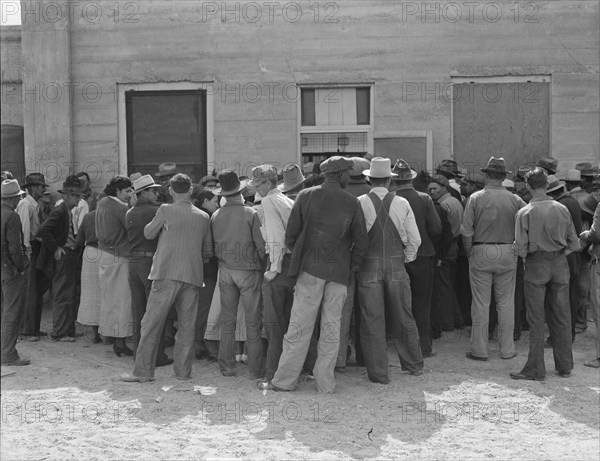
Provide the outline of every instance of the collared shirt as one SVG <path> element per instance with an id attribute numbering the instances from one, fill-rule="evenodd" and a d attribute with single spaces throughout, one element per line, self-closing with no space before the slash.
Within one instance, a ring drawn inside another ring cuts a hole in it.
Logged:
<path id="1" fill-rule="evenodd" d="M 527 204 L 517 196 L 501 186 L 487 185 L 484 189 L 473 193 L 469 198 L 464 212 L 463 223 L 461 232 L 464 237 L 473 237 L 473 242 L 484 243 L 514 243 L 516 213 Z"/>
<path id="2" fill-rule="evenodd" d="M 421 243 L 421 239 L 413 212 L 407 200 L 399 196 L 395 196 L 391 204 L 389 214 L 390 218 L 397 229 L 401 239 L 405 247 L 405 261 L 410 262 L 415 260 L 417 255 L 418 249 Z M 375 222 L 377 215 L 375 208 L 371 199 L 365 194 L 358 198 L 362 208 L 365 218 L 366 227 L 368 232 Z M 382 201 L 389 192 L 385 187 L 374 187 L 370 191 L 376 194 Z"/>
<path id="3" fill-rule="evenodd" d="M 70 210 L 72 218 L 73 229 L 76 235 L 83 220 L 83 218 L 89 211 L 89 205 L 85 199 L 81 198 L 76 206 Z M 63 201 L 63 199 L 59 199 L 54 206 L 60 205 Z M 115 199 L 119 201 L 121 200 Z"/>
<path id="4" fill-rule="evenodd" d="M 446 212 L 449 221 L 451 226 L 453 237 L 457 237 L 460 233 L 462 223 L 463 219 L 463 208 L 461 202 L 455 198 L 448 192 L 441 197 L 437 201 Z"/>
<path id="5" fill-rule="evenodd" d="M 21 220 L 23 234 L 24 244 L 28 251 L 31 247 L 31 241 L 34 240 L 40 225 L 39 218 L 39 205 L 35 199 L 31 195 L 27 194 L 25 198 L 18 203 L 16 210 Z"/>
<path id="6" fill-rule="evenodd" d="M 527 254 L 537 251 L 561 251 L 566 249 L 570 252 L 578 251 L 581 247 L 569 212 L 566 207 L 548 196 L 532 199 L 529 204 L 519 210 L 517 214 L 515 228 L 515 239 L 519 256 L 525 258 Z"/>

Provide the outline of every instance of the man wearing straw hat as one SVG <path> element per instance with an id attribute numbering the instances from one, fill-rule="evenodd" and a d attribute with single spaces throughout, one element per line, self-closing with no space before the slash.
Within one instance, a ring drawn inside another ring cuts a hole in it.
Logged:
<path id="1" fill-rule="evenodd" d="M 461 233 L 465 250 L 470 259 L 470 279 L 472 290 L 471 318 L 472 316 L 471 349 L 466 355 L 471 360 L 488 361 L 488 344 L 489 308 L 493 289 L 498 315 L 500 358 L 510 359 L 516 356 L 514 340 L 515 305 L 514 298 L 517 264 L 517 254 L 514 247 L 516 213 L 526 204 L 517 196 L 501 185 L 507 174 L 504 158 L 491 157 L 486 166 L 480 170 L 486 175 L 485 188 L 472 194 L 466 205 Z"/>
<path id="2" fill-rule="evenodd" d="M 399 357 L 402 368 L 413 375 L 422 375 L 423 359 L 420 347 L 418 329 L 412 313 L 412 304 L 410 279 L 404 265 L 416 259 L 421 240 L 413 212 L 408 201 L 389 190 L 391 180 L 396 174 L 391 172 L 390 158 L 375 157 L 371 161 L 371 168 L 362 173 L 369 178 L 373 187 L 370 192 L 358 198 L 364 213 L 369 241 L 369 247 L 362 260 L 358 278 L 358 288 L 361 313 L 361 341 L 368 377 L 374 383 L 389 384 L 386 333 L 391 337 Z M 389 322 L 386 326 L 386 317 Z"/>
<path id="3" fill-rule="evenodd" d="M 25 306 L 26 284 L 25 274 L 28 262 L 24 252 L 23 236 L 21 222 L 18 214 L 14 211 L 24 193 L 16 180 L 7 179 L 1 183 L 1 260 L 2 264 L 1 277 L 2 300 L 1 335 L 1 366 L 21 366 L 29 364 L 31 360 L 19 357 L 16 346 L 19 330 L 20 318 L 24 311 Z"/>
<path id="4" fill-rule="evenodd" d="M 294 201 L 300 190 L 302 190 L 305 178 L 299 165 L 293 163 L 284 166 L 282 170 L 282 180 L 277 187 L 282 193 Z"/>

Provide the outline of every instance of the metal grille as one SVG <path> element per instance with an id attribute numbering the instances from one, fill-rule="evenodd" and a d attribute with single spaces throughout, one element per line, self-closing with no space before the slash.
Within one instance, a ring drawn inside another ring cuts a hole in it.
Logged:
<path id="1" fill-rule="evenodd" d="M 342 155 L 350 153 L 355 154 L 365 154 L 367 151 L 367 144 L 368 138 L 366 132 L 332 132 L 328 133 L 305 133 L 301 134 L 302 145 L 301 150 L 302 154 L 314 156 L 340 154 Z"/>

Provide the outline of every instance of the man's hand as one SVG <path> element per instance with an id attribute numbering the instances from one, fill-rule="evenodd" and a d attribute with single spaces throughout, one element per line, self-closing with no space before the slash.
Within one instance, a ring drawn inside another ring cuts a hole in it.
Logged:
<path id="1" fill-rule="evenodd" d="M 264 278 L 269 282 L 273 280 L 277 277 L 278 273 L 279 272 L 273 271 L 266 271 L 264 274 Z"/>
<path id="2" fill-rule="evenodd" d="M 66 254 L 65 250 L 61 247 L 60 247 L 58 248 L 57 248 L 54 254 L 55 260 L 59 261 L 59 259 L 60 261 L 65 254 Z"/>

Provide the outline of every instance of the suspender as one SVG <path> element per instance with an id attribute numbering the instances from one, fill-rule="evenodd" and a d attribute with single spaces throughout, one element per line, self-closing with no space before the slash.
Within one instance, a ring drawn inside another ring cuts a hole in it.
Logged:
<path id="1" fill-rule="evenodd" d="M 389 212 L 391 207 L 392 202 L 395 196 L 395 192 L 389 192 L 384 198 L 382 202 L 378 195 L 373 192 L 369 192 L 367 195 L 371 200 L 375 209 L 377 217 L 371 229 L 373 229 L 377 223 L 383 231 L 390 218 Z M 401 241 L 402 241 L 398 230 L 392 221 L 391 226 L 396 237 Z"/>

